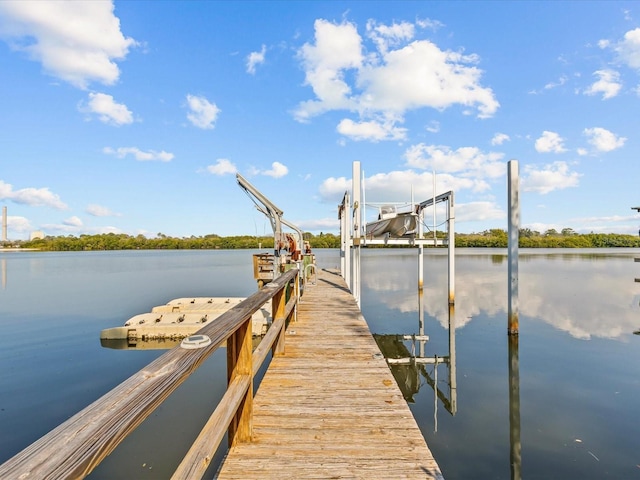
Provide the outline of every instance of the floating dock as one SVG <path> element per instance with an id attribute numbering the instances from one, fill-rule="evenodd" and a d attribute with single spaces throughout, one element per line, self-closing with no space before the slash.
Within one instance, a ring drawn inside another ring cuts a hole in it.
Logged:
<path id="1" fill-rule="evenodd" d="M 290 324 L 286 332 L 285 353 L 273 358 L 254 399 L 251 442 L 237 444 L 231 448 L 216 476 L 220 479 L 244 479 L 363 478 L 442 479 L 442 474 L 353 297 L 338 272 L 323 270 L 318 273 L 317 285 L 307 288 L 298 309 L 297 322 Z"/>
<path id="2" fill-rule="evenodd" d="M 153 307 L 149 313 L 144 313 L 133 316 L 122 327 L 114 327 L 102 330 L 100 336 L 102 346 L 119 349 L 171 348 L 179 344 L 181 340 L 195 333 L 207 323 L 213 321 L 232 308 L 246 299 L 241 297 L 186 297 L 172 300 L 164 305 Z M 271 302 L 267 302 L 261 309 L 252 316 L 252 331 L 254 336 L 261 336 L 265 334 L 271 321 Z"/>

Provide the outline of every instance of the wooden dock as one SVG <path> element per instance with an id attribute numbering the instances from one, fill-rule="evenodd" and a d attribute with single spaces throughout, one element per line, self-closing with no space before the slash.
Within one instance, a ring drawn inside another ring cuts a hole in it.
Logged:
<path id="1" fill-rule="evenodd" d="M 366 478 L 441 479 L 442 475 L 353 297 L 338 272 L 323 270 L 318 272 L 317 284 L 306 288 L 298 310 L 297 322 L 290 324 L 286 334 L 285 353 L 273 358 L 254 399 L 252 441 L 248 443 L 239 443 L 231 448 L 217 474 L 217 479 L 241 479 Z"/>
<path id="2" fill-rule="evenodd" d="M 441 479 L 442 475 L 354 299 L 338 272 L 320 271 L 313 286 L 308 283 L 301 298 L 299 270 L 294 268 L 284 273 L 183 341 L 179 347 L 172 348 L 120 384 L 15 455 L 0 466 L 0 478 L 49 478 L 75 480 L 86 477 L 110 453 L 219 347 L 226 345 L 228 382 L 227 390 L 170 478 L 174 480 L 193 480 L 204 476 L 217 449 L 226 434 L 231 447 L 216 476 L 220 479 L 254 479 L 367 478 Z M 252 340 L 252 318 L 267 302 L 271 302 L 273 320 L 266 334 L 255 349 Z M 261 369 L 270 350 L 274 355 L 254 398 L 252 385 L 254 374 Z"/>

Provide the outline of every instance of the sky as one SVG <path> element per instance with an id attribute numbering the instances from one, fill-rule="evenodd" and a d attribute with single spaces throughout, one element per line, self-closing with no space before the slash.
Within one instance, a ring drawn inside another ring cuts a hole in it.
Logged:
<path id="1" fill-rule="evenodd" d="M 507 163 L 518 160 L 522 227 L 541 232 L 569 228 L 577 232 L 638 234 L 640 215 L 630 207 L 640 206 L 640 3 L 609 1 L 412 1 L 408 2 L 330 1 L 56 1 L 4 0 L 0 2 L 0 205 L 8 208 L 8 239 L 28 239 L 33 230 L 56 236 L 111 233 L 148 236 L 271 235 L 271 224 L 239 187 L 234 174 L 240 173 L 284 212 L 284 219 L 311 233 L 339 233 L 338 206 L 351 187 L 353 162 L 359 161 L 363 170 L 367 219 L 375 217 L 379 204 L 420 202 L 451 189 L 455 195 L 455 231 L 462 234 L 507 228 Z M 435 222 L 443 230 L 444 212 L 437 210 Z M 426 212 L 427 227 L 433 226 L 432 213 Z"/>

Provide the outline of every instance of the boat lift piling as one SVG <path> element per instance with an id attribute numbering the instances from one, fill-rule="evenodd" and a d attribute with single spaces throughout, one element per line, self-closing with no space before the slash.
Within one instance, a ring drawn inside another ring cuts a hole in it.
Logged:
<path id="1" fill-rule="evenodd" d="M 354 161 L 352 173 L 353 217 L 353 228 L 351 232 L 352 238 L 351 243 L 353 248 L 352 253 L 352 258 L 353 264 L 351 281 L 351 290 L 358 306 L 361 307 L 361 288 L 360 283 L 361 261 L 361 232 L 363 227 L 364 213 L 364 208 L 362 208 L 362 195 L 360 161 Z"/>
<path id="2" fill-rule="evenodd" d="M 346 283 L 350 286 L 351 280 L 351 246 L 350 242 L 351 222 L 350 209 L 351 209 L 349 193 L 346 191 L 342 203 L 339 207 L 339 214 L 341 239 L 340 240 L 341 250 L 340 248 L 341 271 Z"/>
<path id="3" fill-rule="evenodd" d="M 446 210 L 447 224 L 447 239 L 446 243 L 448 250 L 448 301 L 451 306 L 455 303 L 455 216 L 454 193 L 452 190 L 443 194 L 438 195 L 417 205 L 416 210 L 421 213 L 429 206 L 433 206 L 434 211 L 438 202 L 447 202 Z M 419 246 L 423 243 L 431 243 L 435 246 L 444 244 L 444 242 L 438 240 L 434 234 L 434 239 L 425 239 L 419 238 L 417 242 Z M 419 282 L 423 281 L 420 274 Z"/>

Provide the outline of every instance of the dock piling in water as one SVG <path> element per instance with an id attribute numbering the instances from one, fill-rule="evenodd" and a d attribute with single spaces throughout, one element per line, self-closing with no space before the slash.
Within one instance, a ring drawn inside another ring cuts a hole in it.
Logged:
<path id="1" fill-rule="evenodd" d="M 519 191 L 519 183 L 518 160 L 510 160 L 508 164 L 508 273 L 508 332 L 510 335 L 519 333 L 519 317 L 518 290 L 518 257 L 520 214 Z"/>

